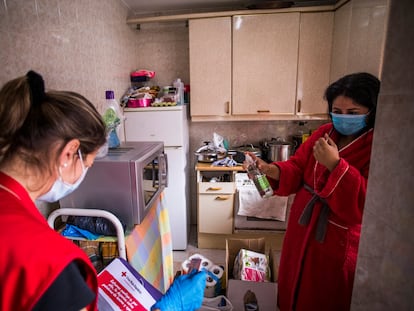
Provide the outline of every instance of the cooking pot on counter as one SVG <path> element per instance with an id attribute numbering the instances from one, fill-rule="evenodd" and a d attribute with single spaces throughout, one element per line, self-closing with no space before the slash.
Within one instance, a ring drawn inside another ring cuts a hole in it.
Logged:
<path id="1" fill-rule="evenodd" d="M 209 141 L 204 142 L 205 145 L 196 150 L 195 154 L 197 158 L 198 162 L 202 162 L 211 163 L 217 160 L 218 160 L 222 159 L 226 157 L 227 153 L 226 149 L 218 147 L 214 147 Z"/>
<path id="2" fill-rule="evenodd" d="M 253 153 L 256 157 L 261 158 L 262 158 L 262 153 L 260 148 L 255 146 L 251 144 L 245 144 L 247 145 L 240 146 L 229 150 L 227 154 L 232 155 L 232 157 L 236 162 L 240 164 L 244 162 L 245 158 L 244 152 L 249 152 Z"/>
<path id="3" fill-rule="evenodd" d="M 293 144 L 284 140 L 280 137 L 276 137 L 278 138 L 272 138 L 270 142 L 264 142 L 264 148 L 266 149 L 267 153 L 267 160 L 270 162 L 281 161 L 285 161 L 289 159 L 292 153 L 293 149 Z"/>

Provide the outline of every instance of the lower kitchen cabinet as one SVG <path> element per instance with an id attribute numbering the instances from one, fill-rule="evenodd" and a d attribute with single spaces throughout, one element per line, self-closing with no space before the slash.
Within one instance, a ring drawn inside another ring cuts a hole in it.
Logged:
<path id="1" fill-rule="evenodd" d="M 199 194 L 199 232 L 210 233 L 231 234 L 233 229 L 233 210 L 234 194 L 221 194 L 218 193 L 214 194 Z"/>
<path id="2" fill-rule="evenodd" d="M 198 248 L 226 249 L 226 239 L 231 238 L 256 238 L 263 237 L 271 243 L 273 250 L 281 250 L 285 230 L 235 230 L 235 219 L 236 181 L 235 177 L 237 172 L 243 172 L 242 166 L 230 167 L 215 167 L 208 163 L 198 163 L 196 166 L 197 180 L 197 210 L 198 216 L 197 220 L 198 224 L 197 237 Z"/>
<path id="3" fill-rule="evenodd" d="M 234 177 L 233 173 L 229 171 L 213 171 L 215 172 L 198 171 L 198 194 L 198 231 L 205 233 L 227 234 L 231 234 L 233 230 L 233 217 L 234 195 L 235 190 Z"/>

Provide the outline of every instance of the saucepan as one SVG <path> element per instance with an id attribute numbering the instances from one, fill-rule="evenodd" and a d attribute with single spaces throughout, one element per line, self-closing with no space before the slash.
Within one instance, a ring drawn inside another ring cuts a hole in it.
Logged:
<path id="1" fill-rule="evenodd" d="M 267 152 L 267 160 L 271 162 L 280 161 L 285 161 L 289 159 L 292 153 L 293 148 L 293 144 L 289 142 L 284 140 L 280 137 L 276 137 L 278 138 L 272 138 L 271 141 L 267 142 L 264 143 L 264 148 L 266 148 Z"/>
<path id="2" fill-rule="evenodd" d="M 205 145 L 196 150 L 195 154 L 197 157 L 198 162 L 204 162 L 211 163 L 217 160 L 218 160 L 222 159 L 226 157 L 227 153 L 226 149 L 218 147 L 214 147 L 210 142 L 207 141 L 203 143 L 205 144 Z"/>

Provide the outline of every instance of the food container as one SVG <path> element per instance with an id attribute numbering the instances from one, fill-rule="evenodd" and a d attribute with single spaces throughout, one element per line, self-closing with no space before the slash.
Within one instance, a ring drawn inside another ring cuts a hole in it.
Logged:
<path id="1" fill-rule="evenodd" d="M 152 103 L 153 100 L 150 98 L 130 98 L 127 103 L 127 106 L 130 108 L 150 107 Z"/>

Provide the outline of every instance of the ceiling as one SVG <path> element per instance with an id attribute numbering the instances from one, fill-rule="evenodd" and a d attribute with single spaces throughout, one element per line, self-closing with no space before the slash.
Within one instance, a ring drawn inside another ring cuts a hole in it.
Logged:
<path id="1" fill-rule="evenodd" d="M 122 0 L 129 9 L 131 15 L 140 16 L 158 16 L 191 13 L 198 13 L 233 10 L 245 10 L 251 8 L 256 9 L 276 8 L 280 5 L 284 6 L 288 4 L 292 7 L 315 6 L 336 4 L 339 0 L 294 0 L 290 1 L 284 0 L 275 0 L 271 1 L 267 0 L 153 0 L 149 1 L 141 0 Z"/>

